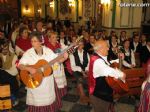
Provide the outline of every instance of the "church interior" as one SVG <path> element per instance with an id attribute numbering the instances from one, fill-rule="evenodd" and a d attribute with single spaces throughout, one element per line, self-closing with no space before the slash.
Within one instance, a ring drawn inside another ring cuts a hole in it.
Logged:
<path id="1" fill-rule="evenodd" d="M 0 0 L 0 112 L 150 112 L 150 0 Z"/>

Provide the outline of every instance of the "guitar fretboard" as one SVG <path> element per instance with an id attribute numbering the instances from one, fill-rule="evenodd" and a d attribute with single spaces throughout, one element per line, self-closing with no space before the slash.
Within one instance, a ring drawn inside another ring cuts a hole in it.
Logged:
<path id="1" fill-rule="evenodd" d="M 70 45 L 68 48 L 67 48 L 62 51 L 58 56 L 49 62 L 49 64 L 50 66 L 57 62 L 63 57 L 64 57 L 64 53 L 68 52 L 67 53 L 69 54 L 73 52 L 74 51 L 70 52 L 71 49 L 75 49 L 76 45 L 75 47 L 75 44 Z"/>

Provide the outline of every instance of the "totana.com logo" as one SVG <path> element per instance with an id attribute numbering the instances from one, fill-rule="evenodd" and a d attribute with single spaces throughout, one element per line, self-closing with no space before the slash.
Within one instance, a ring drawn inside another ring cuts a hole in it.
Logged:
<path id="1" fill-rule="evenodd" d="M 122 7 L 150 7 L 150 3 L 127 3 L 123 2 L 125 3 L 120 3 L 119 6 Z"/>

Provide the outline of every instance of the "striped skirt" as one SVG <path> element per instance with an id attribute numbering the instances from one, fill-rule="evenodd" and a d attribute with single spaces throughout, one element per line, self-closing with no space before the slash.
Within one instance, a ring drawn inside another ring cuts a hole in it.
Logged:
<path id="1" fill-rule="evenodd" d="M 67 91 L 66 87 L 62 89 L 59 89 L 57 86 L 56 82 L 55 81 L 55 87 L 56 99 L 54 103 L 50 105 L 46 106 L 36 106 L 28 105 L 28 107 L 27 112 L 55 112 L 59 110 L 61 107 L 62 109 L 62 101 L 61 101 L 63 96 L 67 93 Z"/>
<path id="2" fill-rule="evenodd" d="M 55 104 L 55 101 L 53 104 L 46 106 L 36 106 L 28 105 L 28 107 L 27 112 L 56 112 L 58 110 Z"/>
<path id="3" fill-rule="evenodd" d="M 143 91 L 141 95 L 141 97 L 139 107 L 137 112 L 150 112 L 150 83 L 147 82 Z"/>
<path id="4" fill-rule="evenodd" d="M 58 88 L 59 94 L 61 98 L 67 94 L 67 86 L 63 88 Z"/>

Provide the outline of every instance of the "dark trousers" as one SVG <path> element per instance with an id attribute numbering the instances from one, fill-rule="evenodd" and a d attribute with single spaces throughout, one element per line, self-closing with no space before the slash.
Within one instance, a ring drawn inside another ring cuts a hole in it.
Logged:
<path id="1" fill-rule="evenodd" d="M 0 69 L 0 84 L 2 85 L 9 84 L 10 85 L 11 93 L 12 94 L 16 96 L 17 96 L 17 94 L 19 87 L 18 82 L 16 78 L 16 76 L 13 76 L 9 74 L 9 73 L 4 70 Z"/>

